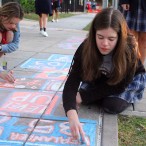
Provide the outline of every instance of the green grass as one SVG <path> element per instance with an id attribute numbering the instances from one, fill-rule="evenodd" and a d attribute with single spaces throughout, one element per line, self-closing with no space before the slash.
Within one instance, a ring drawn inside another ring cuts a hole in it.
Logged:
<path id="1" fill-rule="evenodd" d="M 89 31 L 91 25 L 91 21 L 83 30 Z"/>
<path id="2" fill-rule="evenodd" d="M 34 20 L 38 20 L 38 18 L 39 18 L 37 14 L 33 13 L 28 13 L 30 14 L 26 14 L 25 13 L 24 18 Z M 72 13 L 59 13 L 59 19 L 69 17 L 76 15 L 78 14 Z M 52 20 L 52 15 L 50 18 L 48 15 L 48 19 L 49 21 Z"/>
<path id="3" fill-rule="evenodd" d="M 121 116 L 121 114 L 118 118 L 118 130 L 119 142 L 119 146 L 146 146 L 146 118 L 142 118 L 133 116 Z"/>

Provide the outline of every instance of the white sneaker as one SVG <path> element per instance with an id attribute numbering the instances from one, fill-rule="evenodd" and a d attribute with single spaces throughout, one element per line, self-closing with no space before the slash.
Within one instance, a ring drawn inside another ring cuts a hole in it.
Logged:
<path id="1" fill-rule="evenodd" d="M 52 23 L 53 22 L 56 20 L 52 19 Z"/>
<path id="2" fill-rule="evenodd" d="M 41 34 L 43 35 L 44 34 L 44 30 L 41 30 L 40 33 Z"/>
<path id="3" fill-rule="evenodd" d="M 43 34 L 43 36 L 48 37 L 48 35 L 46 31 L 44 31 Z"/>
<path id="4" fill-rule="evenodd" d="M 56 19 L 56 23 L 57 22 L 60 20 Z"/>
<path id="5" fill-rule="evenodd" d="M 42 30 L 41 29 L 40 34 L 44 36 L 44 37 L 48 37 L 48 35 L 46 31 Z"/>

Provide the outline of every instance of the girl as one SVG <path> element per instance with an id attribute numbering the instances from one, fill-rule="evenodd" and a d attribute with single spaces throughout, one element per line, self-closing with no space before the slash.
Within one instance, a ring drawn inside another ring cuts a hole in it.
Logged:
<path id="1" fill-rule="evenodd" d="M 47 37 L 48 37 L 48 34 L 46 30 L 48 19 L 48 15 L 51 16 L 52 16 L 52 15 L 51 0 L 35 0 L 35 10 L 37 15 L 39 15 L 39 22 L 40 32 L 42 36 Z"/>
<path id="2" fill-rule="evenodd" d="M 97 14 L 92 22 L 88 37 L 84 41 L 79 47 L 76 52 L 73 59 L 73 63 L 70 70 L 63 92 L 63 104 L 65 112 L 68 117 L 72 135 L 76 140 L 81 135 L 84 141 L 85 141 L 84 133 L 78 118 L 77 109 L 77 104 L 81 103 L 85 104 L 96 103 L 100 104 L 104 111 L 113 114 L 117 114 L 121 112 L 127 108 L 130 104 L 135 102 L 141 99 L 145 87 L 146 79 L 146 75 L 144 67 L 141 62 L 137 54 L 137 44 L 133 35 L 128 34 L 126 22 L 122 14 L 119 10 L 115 10 L 111 8 L 106 8 Z M 79 86 L 81 82 L 81 86 Z"/>
<path id="3" fill-rule="evenodd" d="M 52 21 L 53 23 L 54 21 L 58 22 L 59 14 L 60 4 L 60 0 L 53 0 L 52 3 L 53 4 L 52 7 L 53 12 Z"/>
<path id="4" fill-rule="evenodd" d="M 0 7 L 0 44 L 1 42 L 0 51 L 0 56 L 4 54 L 5 53 L 10 53 L 18 49 L 19 42 L 20 38 L 20 34 L 19 23 L 23 18 L 24 13 L 20 5 L 16 2 L 9 2 Z"/>
<path id="5" fill-rule="evenodd" d="M 135 36 L 138 42 L 139 47 L 139 51 L 141 58 L 142 63 L 144 64 L 146 57 L 146 0 L 119 0 L 119 3 L 121 7 L 127 22 L 129 29 L 130 27 L 131 34 L 132 32 Z"/>
<path id="6" fill-rule="evenodd" d="M 24 15 L 23 11 L 19 3 L 15 2 L 9 2 L 5 4 L 0 8 L 0 58 L 3 54 L 8 53 L 10 53 L 18 49 L 19 42 L 20 36 L 19 22 L 23 19 L 23 15 Z M 12 84 L 15 80 L 13 76 L 12 71 L 8 72 L 4 71 L 1 67 L 0 69 L 0 78 L 1 78 L 9 82 L 12 82 Z"/>

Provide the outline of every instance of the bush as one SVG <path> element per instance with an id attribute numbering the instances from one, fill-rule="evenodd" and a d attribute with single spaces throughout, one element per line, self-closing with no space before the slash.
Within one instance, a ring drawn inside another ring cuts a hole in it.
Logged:
<path id="1" fill-rule="evenodd" d="M 35 12 L 35 8 L 34 5 L 35 0 L 20 0 L 20 3 L 24 11 L 24 13 L 28 13 Z"/>
<path id="2" fill-rule="evenodd" d="M 2 0 L 2 5 L 8 2 L 16 2 L 20 3 L 24 11 L 24 13 L 30 13 L 35 12 L 35 5 L 34 7 L 35 0 Z"/>

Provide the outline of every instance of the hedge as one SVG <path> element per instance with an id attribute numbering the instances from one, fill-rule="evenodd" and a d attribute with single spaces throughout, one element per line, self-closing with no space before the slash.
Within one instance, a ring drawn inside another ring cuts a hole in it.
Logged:
<path id="1" fill-rule="evenodd" d="M 8 2 L 19 2 L 21 5 L 24 11 L 24 13 L 28 13 L 35 12 L 34 1 L 36 0 L 2 0 L 2 5 Z"/>

